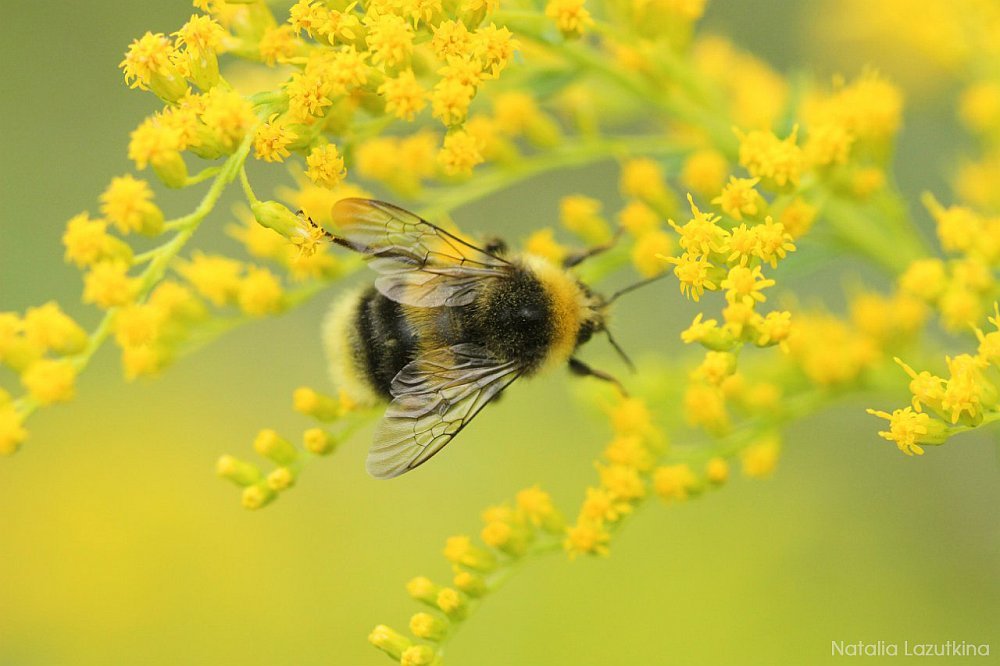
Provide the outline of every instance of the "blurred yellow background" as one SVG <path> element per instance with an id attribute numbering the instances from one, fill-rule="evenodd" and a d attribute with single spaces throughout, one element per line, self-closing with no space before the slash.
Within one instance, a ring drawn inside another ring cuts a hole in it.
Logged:
<path id="1" fill-rule="evenodd" d="M 251 455 L 251 439 L 261 426 L 296 434 L 309 424 L 291 412 L 290 393 L 297 385 L 327 386 L 317 331 L 331 293 L 285 316 L 242 328 L 179 363 L 155 381 L 124 384 L 114 349 L 105 349 L 79 381 L 77 400 L 42 412 L 28 423 L 32 435 L 19 454 L 0 461 L 0 665 L 210 664 L 388 664 L 365 640 L 370 627 L 382 622 L 402 628 L 416 608 L 402 587 L 412 575 L 446 576 L 440 549 L 449 535 L 479 531 L 479 511 L 539 482 L 566 512 L 578 504 L 605 436 L 598 420 L 572 399 L 571 379 L 560 373 L 517 386 L 430 466 L 392 482 L 377 482 L 364 473 L 365 431 L 330 459 L 311 463 L 294 491 L 259 513 L 244 511 L 234 488 L 213 476 L 219 454 Z M 686 505 L 652 506 L 616 536 L 611 558 L 567 561 L 561 554 L 531 563 L 485 604 L 448 648 L 448 664 L 810 664 L 831 661 L 831 641 L 989 642 L 1000 653 L 1000 489 L 995 440 L 977 433 L 913 460 L 876 437 L 878 422 L 862 413 L 871 401 L 859 398 L 792 427 L 776 474 L 767 481 L 742 481 Z M 96 213 L 96 198 L 111 176 L 127 172 L 126 135 L 156 105 L 153 96 L 126 90 L 116 65 L 130 40 L 147 30 L 173 32 L 193 11 L 188 2 L 41 3 L 5 0 L 0 25 L 4 102 L 0 109 L 0 310 L 20 310 L 54 298 L 88 326 L 96 316 L 79 304 L 80 274 L 62 262 L 60 238 L 65 220 L 86 208 Z M 706 30 L 728 35 L 784 70 L 800 69 L 829 77 L 848 39 L 813 40 L 818 21 L 810 3 L 716 2 L 705 19 Z M 946 173 L 956 162 L 953 90 L 945 87 L 911 96 L 899 159 L 903 190 L 913 195 L 928 187 L 943 193 Z M 455 216 L 466 229 L 519 236 L 509 220 L 554 215 L 558 196 L 580 188 L 610 200 L 609 170 L 595 169 L 530 184 Z M 693 311 L 667 282 L 621 303 L 616 335 L 632 353 L 676 348 Z M 222 232 L 226 204 L 199 231 L 199 247 L 233 248 Z M 191 209 L 192 194 L 159 195 L 168 216 Z M 823 273 L 829 280 L 806 286 L 815 295 L 839 294 L 841 277 Z M 583 354 L 604 367 L 618 367 L 599 341 Z"/>

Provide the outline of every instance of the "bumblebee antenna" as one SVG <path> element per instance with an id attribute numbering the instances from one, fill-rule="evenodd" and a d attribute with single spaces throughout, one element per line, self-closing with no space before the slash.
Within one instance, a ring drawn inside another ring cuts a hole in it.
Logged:
<path id="1" fill-rule="evenodd" d="M 666 277 L 669 274 L 665 272 L 656 276 L 642 280 L 626 287 L 614 293 L 607 301 L 608 304 L 612 303 L 621 296 L 639 288 L 660 280 Z"/>
<path id="2" fill-rule="evenodd" d="M 609 342 L 619 355 L 629 369 L 630 372 L 635 373 L 636 369 L 634 364 L 630 358 L 624 350 L 613 337 L 608 328 L 603 328 Z"/>

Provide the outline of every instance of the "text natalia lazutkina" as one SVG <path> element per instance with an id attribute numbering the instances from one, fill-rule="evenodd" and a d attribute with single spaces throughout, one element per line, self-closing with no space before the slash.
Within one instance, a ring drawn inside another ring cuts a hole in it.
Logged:
<path id="1" fill-rule="evenodd" d="M 833 640 L 831 644 L 831 655 L 836 656 L 923 656 L 932 657 L 955 656 L 991 656 L 991 647 L 989 643 L 973 643 L 962 641 L 950 641 L 931 643 L 904 641 L 900 643 L 880 640 L 872 642 Z"/>

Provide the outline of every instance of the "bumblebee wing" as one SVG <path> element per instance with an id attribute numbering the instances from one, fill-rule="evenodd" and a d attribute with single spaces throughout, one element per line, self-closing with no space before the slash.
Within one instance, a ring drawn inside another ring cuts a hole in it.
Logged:
<path id="1" fill-rule="evenodd" d="M 335 236 L 336 243 L 365 255 L 371 267 L 382 275 L 376 279 L 375 286 L 383 295 L 401 304 L 422 307 L 458 306 L 472 303 L 483 280 L 507 277 L 512 269 L 509 263 L 402 209 L 381 201 L 350 198 L 337 202 L 333 209 L 333 219 L 339 225 L 342 236 Z"/>
<path id="2" fill-rule="evenodd" d="M 502 363 L 491 357 L 482 346 L 472 343 L 463 343 L 429 352 L 406 365 L 393 379 L 391 390 L 394 397 L 376 431 L 366 464 L 368 472 L 376 478 L 390 478 L 401 475 L 427 461 L 449 442 L 495 397 L 521 374 L 522 368 L 515 362 Z"/>

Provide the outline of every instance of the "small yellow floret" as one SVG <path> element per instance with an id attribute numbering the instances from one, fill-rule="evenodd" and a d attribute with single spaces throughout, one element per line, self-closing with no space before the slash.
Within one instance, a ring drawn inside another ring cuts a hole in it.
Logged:
<path id="1" fill-rule="evenodd" d="M 105 261 L 94 265 L 84 278 L 83 302 L 92 303 L 103 309 L 124 305 L 134 300 L 139 288 L 139 280 L 128 276 L 128 265 L 123 262 Z"/>
<path id="2" fill-rule="evenodd" d="M 21 375 L 21 382 L 32 398 L 44 405 L 72 400 L 75 393 L 75 381 L 77 370 L 71 362 L 66 360 L 41 359 L 31 364 Z"/>

